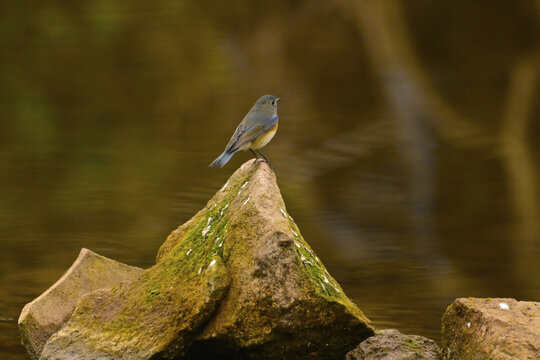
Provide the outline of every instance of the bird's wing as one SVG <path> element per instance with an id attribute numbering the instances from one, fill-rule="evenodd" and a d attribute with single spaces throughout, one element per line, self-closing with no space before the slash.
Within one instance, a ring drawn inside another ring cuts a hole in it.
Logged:
<path id="1" fill-rule="evenodd" d="M 246 127 L 250 127 L 254 125 L 261 125 L 268 129 L 269 129 L 275 126 L 278 120 L 277 114 L 258 112 L 255 115 L 250 112 L 245 117 L 242 122 Z"/>
<path id="2" fill-rule="evenodd" d="M 277 117 L 272 117 L 272 115 L 266 116 L 256 124 L 249 121 L 243 121 L 238 127 L 225 148 L 227 152 L 233 152 L 238 150 L 255 139 L 274 127 L 278 120 Z"/>
<path id="3" fill-rule="evenodd" d="M 231 139 L 229 143 L 226 148 L 226 152 L 234 152 L 240 149 L 244 146 L 252 141 L 256 138 L 261 135 L 266 131 L 264 126 L 258 125 L 254 125 L 244 129 L 237 130 Z"/>

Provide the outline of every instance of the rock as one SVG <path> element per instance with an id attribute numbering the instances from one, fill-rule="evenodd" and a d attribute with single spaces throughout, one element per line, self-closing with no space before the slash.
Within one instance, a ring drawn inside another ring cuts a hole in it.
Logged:
<path id="1" fill-rule="evenodd" d="M 83 247 L 78 257 L 70 268 L 57 282 L 37 298 L 24 307 L 18 321 L 23 344 L 32 358 L 38 358 L 47 340 L 67 322 L 80 298 L 87 293 L 105 287 L 110 287 L 122 281 L 133 278 L 139 274 L 141 269 L 123 264 L 99 255 Z"/>
<path id="2" fill-rule="evenodd" d="M 405 335 L 394 329 L 390 329 L 377 332 L 375 336 L 369 338 L 360 343 L 357 348 L 348 353 L 344 359 L 348 360 L 439 360 L 441 359 L 439 346 L 432 340 L 421 336 L 411 335 Z"/>
<path id="3" fill-rule="evenodd" d="M 372 324 L 347 297 L 300 234 L 299 229 L 287 212 L 273 173 L 266 163 L 249 161 L 236 171 L 205 207 L 190 220 L 171 233 L 159 251 L 156 264 L 131 282 L 89 294 L 81 300 L 68 324 L 48 340 L 43 352 L 43 359 L 128 359 L 171 358 L 200 359 L 211 358 L 294 359 L 340 359 L 360 341 L 374 334 Z"/>
<path id="4" fill-rule="evenodd" d="M 152 267 L 143 271 L 139 277 L 130 282 L 122 283 L 109 289 L 102 289 L 86 295 L 80 301 L 67 325 L 49 339 L 42 352 L 42 359 L 127 359 L 172 358 L 183 353 L 201 327 L 208 322 L 228 289 L 229 281 L 228 273 L 220 256 L 216 254 L 217 246 L 209 241 L 202 242 L 198 237 L 199 244 L 190 251 L 180 246 L 172 250 L 170 254 Z"/>
<path id="5" fill-rule="evenodd" d="M 518 359 L 523 360 L 535 360 L 540 359 L 540 303 L 536 302 L 519 301 L 509 298 L 488 299 L 476 298 L 460 298 L 455 300 L 453 304 L 448 307 L 443 317 L 442 330 L 442 346 L 444 358 L 448 360 L 474 360 L 479 359 L 502 360 Z"/>

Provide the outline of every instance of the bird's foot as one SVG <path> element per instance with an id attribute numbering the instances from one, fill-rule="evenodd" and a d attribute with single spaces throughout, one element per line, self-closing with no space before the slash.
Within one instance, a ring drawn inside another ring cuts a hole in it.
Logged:
<path id="1" fill-rule="evenodd" d="M 272 163 L 267 159 L 265 157 L 264 159 L 260 159 L 261 161 L 266 163 L 270 168 L 272 171 L 273 169 Z"/>

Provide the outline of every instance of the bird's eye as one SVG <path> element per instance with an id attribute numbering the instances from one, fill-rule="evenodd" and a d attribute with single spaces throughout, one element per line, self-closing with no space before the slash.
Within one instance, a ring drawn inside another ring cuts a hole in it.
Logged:
<path id="1" fill-rule="evenodd" d="M 272 100 L 271 103 L 273 105 L 275 105 L 275 100 Z"/>

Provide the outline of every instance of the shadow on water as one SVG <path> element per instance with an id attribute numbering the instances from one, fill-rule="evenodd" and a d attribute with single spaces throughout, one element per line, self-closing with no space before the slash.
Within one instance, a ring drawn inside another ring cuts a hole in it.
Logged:
<path id="1" fill-rule="evenodd" d="M 440 317 L 450 301 L 459 296 L 510 297 L 531 301 L 540 299 L 540 246 L 539 137 L 540 47 L 540 2 L 521 0 L 509 7 L 504 1 L 492 1 L 488 6 L 462 1 L 451 3 L 348 0 L 328 4 L 303 1 L 252 2 L 168 1 L 157 3 L 91 0 L 74 3 L 63 1 L 41 3 L 7 2 L 0 13 L 0 272 L 0 358 L 25 359 L 15 323 L 22 307 L 58 279 L 84 246 L 116 260 L 143 267 L 152 266 L 157 249 L 169 232 L 197 212 L 249 154 L 237 154 L 224 169 L 207 169 L 207 164 L 219 154 L 242 116 L 259 96 L 269 92 L 281 97 L 279 132 L 264 153 L 272 159 L 285 201 L 306 238 L 347 293 L 379 328 L 390 327 L 439 339 Z"/>

